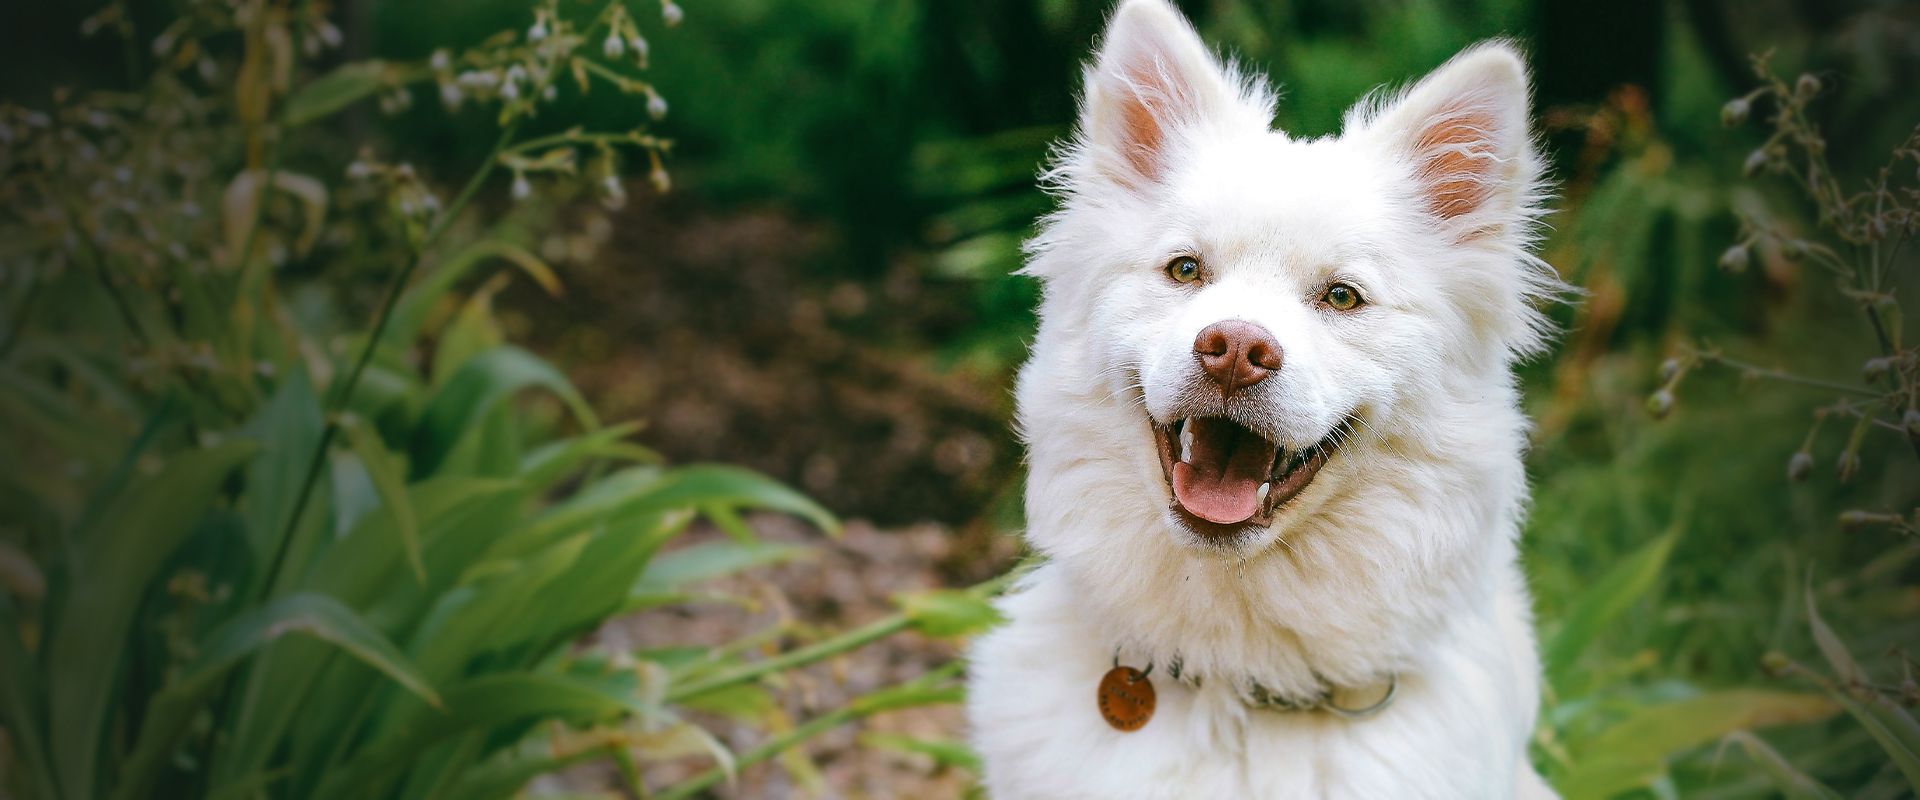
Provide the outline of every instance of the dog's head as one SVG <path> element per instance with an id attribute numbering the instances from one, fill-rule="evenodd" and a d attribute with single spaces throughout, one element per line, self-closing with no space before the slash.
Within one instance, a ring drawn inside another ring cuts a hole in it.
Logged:
<path id="1" fill-rule="evenodd" d="M 1022 421 L 1037 463 L 1126 465 L 1120 493 L 1151 498 L 1169 534 L 1184 545 L 1248 554 L 1271 543 L 1335 492 L 1367 492 L 1363 463 L 1385 464 L 1412 449 L 1435 451 L 1474 443 L 1443 434 L 1474 414 L 1512 415 L 1510 362 L 1541 345 L 1544 327 L 1534 302 L 1559 286 L 1549 269 L 1528 255 L 1540 196 L 1539 166 L 1527 125 L 1528 86 L 1523 64 L 1511 46 L 1497 41 L 1469 49 L 1407 90 L 1360 101 L 1336 137 L 1302 140 L 1271 129 L 1273 97 L 1264 85 L 1216 62 L 1183 17 L 1163 0 L 1129 0 L 1117 10 L 1086 77 L 1079 129 L 1047 178 L 1062 200 L 1030 247 L 1029 272 L 1045 283 L 1042 330 L 1021 385 Z M 1061 441 L 1048 441 L 1069 417 L 1101 420 Z"/>

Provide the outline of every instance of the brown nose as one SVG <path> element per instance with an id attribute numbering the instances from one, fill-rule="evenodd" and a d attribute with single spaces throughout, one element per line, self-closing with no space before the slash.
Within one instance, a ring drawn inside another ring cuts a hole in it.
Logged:
<path id="1" fill-rule="evenodd" d="M 1221 388 L 1223 396 L 1260 382 L 1282 367 L 1282 349 L 1272 334 L 1259 325 L 1241 320 L 1226 320 L 1209 325 L 1197 335 L 1193 347 L 1197 359 L 1208 376 Z"/>

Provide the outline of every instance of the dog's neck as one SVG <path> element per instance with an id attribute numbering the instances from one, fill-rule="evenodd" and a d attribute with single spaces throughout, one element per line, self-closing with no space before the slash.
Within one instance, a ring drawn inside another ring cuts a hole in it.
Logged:
<path id="1" fill-rule="evenodd" d="M 1423 656 L 1460 616 L 1491 607 L 1490 596 L 1499 579 L 1488 572 L 1511 562 L 1524 492 L 1520 452 L 1523 421 L 1510 404 L 1498 403 L 1511 417 L 1510 425 L 1476 425 L 1490 440 L 1473 442 L 1374 441 L 1345 452 L 1281 517 L 1282 538 L 1257 553 L 1232 553 L 1181 542 L 1164 517 L 1165 490 L 1135 477 L 1156 476 L 1151 452 L 1126 418 L 1139 412 L 1123 406 L 1111 414 L 1089 413 L 1087 407 L 1049 421 L 1029 420 L 1030 439 L 1029 540 L 1056 563 L 1096 636 L 1111 641 L 1124 659 L 1163 664 L 1177 658 L 1189 673 L 1258 686 L 1290 700 L 1316 697 L 1328 686 L 1361 686 L 1417 669 Z"/>

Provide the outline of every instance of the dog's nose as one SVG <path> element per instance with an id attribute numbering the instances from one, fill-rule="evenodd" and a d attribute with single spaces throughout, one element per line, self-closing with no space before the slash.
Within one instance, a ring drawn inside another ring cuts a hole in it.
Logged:
<path id="1" fill-rule="evenodd" d="M 1205 327 L 1196 337 L 1193 348 L 1196 357 L 1208 377 L 1217 384 L 1226 395 L 1260 382 L 1282 367 L 1282 348 L 1272 334 L 1263 327 L 1243 320 L 1225 320 Z"/>

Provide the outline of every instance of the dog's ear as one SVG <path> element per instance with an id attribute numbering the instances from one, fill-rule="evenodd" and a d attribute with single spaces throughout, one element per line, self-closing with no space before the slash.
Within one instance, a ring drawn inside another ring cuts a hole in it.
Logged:
<path id="1" fill-rule="evenodd" d="M 1194 128 L 1230 110 L 1238 98 L 1227 75 L 1209 53 L 1190 24 L 1167 0 L 1124 0 L 1110 20 L 1094 63 L 1087 68 L 1080 123 L 1081 141 L 1101 173 L 1135 189 L 1162 179 L 1169 168 L 1169 156 Z"/>
<path id="2" fill-rule="evenodd" d="M 1365 103 L 1349 117 L 1349 130 L 1357 128 L 1410 165 L 1426 210 L 1465 238 L 1509 229 L 1534 201 L 1539 168 L 1528 127 L 1529 87 L 1524 64 L 1516 49 L 1504 41 L 1493 41 L 1465 50 L 1397 98 L 1383 104 Z"/>

